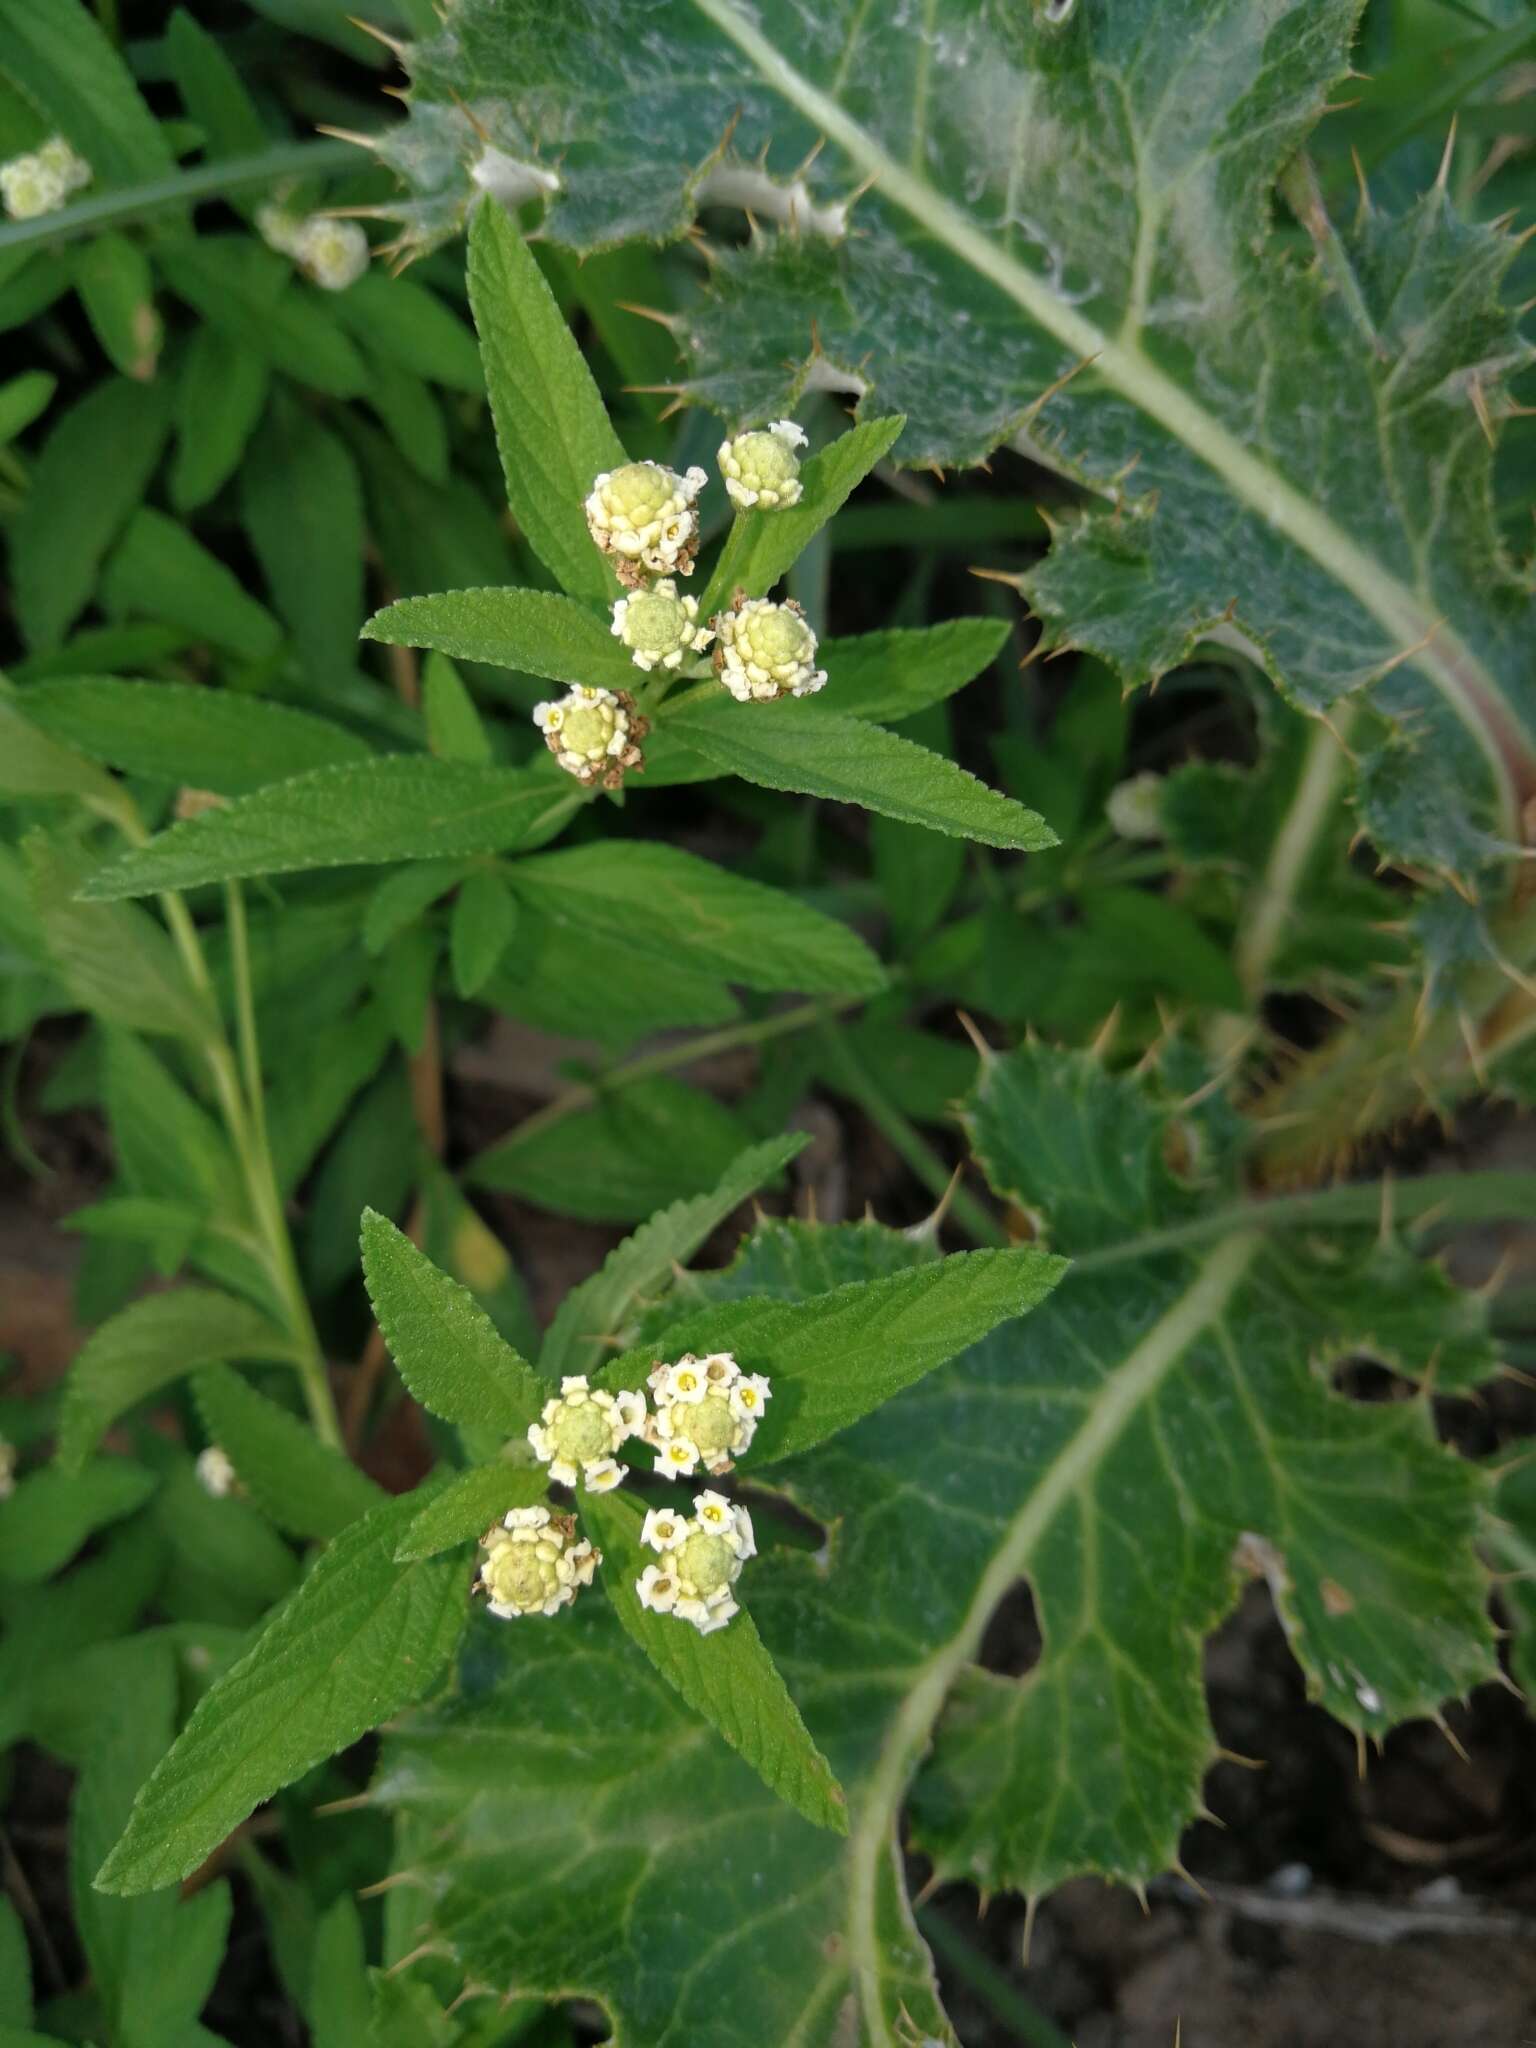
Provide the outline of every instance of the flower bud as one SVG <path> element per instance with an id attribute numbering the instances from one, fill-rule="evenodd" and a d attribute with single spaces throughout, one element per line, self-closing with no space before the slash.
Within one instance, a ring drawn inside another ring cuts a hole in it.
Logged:
<path id="1" fill-rule="evenodd" d="M 691 595 L 679 598 L 674 580 L 665 579 L 614 602 L 611 630 L 630 651 L 634 664 L 645 672 L 658 665 L 670 671 L 680 666 L 686 652 L 703 650 L 715 636 L 710 628 L 697 624 L 698 600 Z"/>
<path id="2" fill-rule="evenodd" d="M 342 291 L 354 284 L 367 270 L 370 258 L 370 248 L 365 232 L 357 222 L 312 215 L 299 229 L 289 252 L 305 275 L 320 288 L 330 291 Z"/>
<path id="3" fill-rule="evenodd" d="M 42 144 L 36 153 L 44 168 L 60 178 L 67 193 L 72 193 L 90 184 L 93 176 L 92 165 L 78 153 L 64 136 L 56 134 Z"/>
<path id="4" fill-rule="evenodd" d="M 749 1512 L 717 1493 L 706 1491 L 694 1497 L 695 1516 L 687 1519 L 653 1510 L 647 1517 L 641 1540 L 661 1553 L 661 1563 L 647 1566 L 634 1587 L 641 1604 L 653 1612 L 674 1614 L 707 1635 L 722 1627 L 740 1610 L 731 1592 L 745 1561 L 757 1553 Z"/>
<path id="5" fill-rule="evenodd" d="M 279 253 L 296 258 L 301 236 L 307 224 L 304 218 L 292 214 L 279 201 L 267 201 L 256 210 L 255 223 L 259 234 L 266 245 Z"/>
<path id="6" fill-rule="evenodd" d="M 221 1446 L 216 1444 L 207 1446 L 198 1456 L 195 1463 L 196 1478 L 205 1492 L 214 1498 L 224 1498 L 236 1491 L 238 1483 L 235 1466 L 227 1453 Z"/>
<path id="7" fill-rule="evenodd" d="M 631 588 L 640 588 L 648 577 L 692 574 L 699 529 L 693 503 L 707 479 L 704 471 L 694 466 L 683 476 L 660 464 L 648 461 L 631 463 L 596 477 L 584 505 L 589 531 L 598 548 L 613 557 L 618 578 Z"/>
<path id="8" fill-rule="evenodd" d="M 718 450 L 718 461 L 730 498 L 742 511 L 756 506 L 765 510 L 794 506 L 801 497 L 800 467 L 795 450 L 805 447 L 808 438 L 797 423 L 781 419 L 765 429 L 747 431 L 724 441 Z"/>
<path id="9" fill-rule="evenodd" d="M 715 668 L 728 690 L 739 701 L 766 701 L 788 694 L 800 697 L 819 691 L 826 682 L 826 672 L 816 668 L 817 637 L 805 620 L 803 610 L 792 598 L 779 604 L 766 599 L 738 600 L 733 607 L 713 620 L 719 641 L 714 658 Z"/>
<path id="10" fill-rule="evenodd" d="M 649 731 L 649 721 L 636 715 L 634 699 L 628 692 L 611 692 L 598 686 L 575 685 L 563 699 L 536 704 L 532 716 L 560 766 L 587 786 L 599 781 L 606 790 L 618 789 L 626 771 L 643 772 L 644 757 L 639 743 Z"/>
<path id="11" fill-rule="evenodd" d="M 646 1439 L 657 1452 L 655 1470 L 673 1476 L 692 1476 L 700 1463 L 712 1475 L 729 1471 L 733 1460 L 749 1447 L 771 1390 L 766 1376 L 744 1374 L 732 1355 L 723 1352 L 700 1359 L 689 1353 L 671 1365 L 658 1362 L 649 1376 L 654 1410 L 645 1429 Z"/>
<path id="12" fill-rule="evenodd" d="M 537 1506 L 509 1510 L 502 1524 L 493 1526 L 481 1540 L 484 1555 L 475 1588 L 487 1596 L 490 1613 L 505 1620 L 536 1614 L 551 1616 L 574 1601 L 579 1587 L 590 1585 L 599 1557 L 587 1540 L 575 1541 L 576 1523 L 571 1516 L 553 1516 L 547 1507 Z"/>
<path id="13" fill-rule="evenodd" d="M 68 197 L 68 188 L 62 174 L 45 163 L 40 153 L 27 153 L 12 158 L 0 165 L 0 200 L 8 217 L 15 220 L 34 219 L 60 209 Z"/>
<path id="14" fill-rule="evenodd" d="M 1163 778 L 1154 773 L 1144 772 L 1120 783 L 1110 793 L 1105 806 L 1106 815 L 1113 829 L 1124 838 L 1150 841 L 1161 840 L 1165 835 L 1161 812 L 1161 797 Z"/>
<path id="15" fill-rule="evenodd" d="M 628 1467 L 618 1463 L 613 1455 L 631 1435 L 644 1433 L 647 1408 L 642 1394 L 626 1390 L 616 1395 L 590 1389 L 586 1376 L 568 1376 L 562 1379 L 560 1395 L 545 1403 L 540 1423 L 531 1424 L 526 1435 L 538 1459 L 550 1467 L 551 1478 L 573 1487 L 579 1478 L 591 1491 L 611 1491 L 627 1475 Z"/>

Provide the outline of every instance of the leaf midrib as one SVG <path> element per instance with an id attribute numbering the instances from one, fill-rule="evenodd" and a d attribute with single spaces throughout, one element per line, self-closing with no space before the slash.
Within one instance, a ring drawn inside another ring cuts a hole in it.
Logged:
<path id="1" fill-rule="evenodd" d="M 1412 663 L 1428 677 L 1477 742 L 1487 759 L 1506 826 L 1518 840 L 1520 802 L 1516 784 L 1536 786 L 1536 750 L 1489 670 L 1421 597 L 1360 548 L 1324 510 L 1261 459 L 1143 354 L 1133 339 L 1111 337 L 988 238 L 924 179 L 898 164 L 864 128 L 800 72 L 729 0 L 692 0 L 692 4 L 754 64 L 768 85 L 823 131 L 899 207 L 1081 359 L 1091 359 L 1096 373 L 1174 436 L 1220 478 L 1233 495 L 1321 567 L 1387 630 L 1402 658 L 1413 649 Z"/>
<path id="2" fill-rule="evenodd" d="M 1222 1315 L 1264 1240 L 1258 1233 L 1240 1231 L 1222 1240 L 1197 1270 L 1187 1288 L 1103 1384 L 1090 1410 L 1013 1518 L 977 1588 L 958 1630 L 922 1666 L 883 1744 L 865 1794 L 858 1804 L 849 1841 L 849 1933 L 851 1969 L 871 2048 L 901 2048 L 881 2015 L 878 1911 L 881 1858 L 898 1855 L 895 1822 L 913 1772 L 960 1669 L 973 1659 L 996 1605 L 1027 1568 L 1029 1558 L 1063 1506 L 1105 1458 L 1130 1421 L 1179 1362 L 1193 1341 Z"/>

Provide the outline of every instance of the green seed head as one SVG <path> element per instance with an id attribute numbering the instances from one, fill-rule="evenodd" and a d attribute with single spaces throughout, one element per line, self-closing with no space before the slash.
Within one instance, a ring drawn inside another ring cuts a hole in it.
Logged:
<path id="1" fill-rule="evenodd" d="M 675 1412 L 679 1428 L 704 1455 L 730 1449 L 735 1442 L 739 1429 L 737 1418 L 732 1414 L 728 1401 L 718 1394 L 709 1394 L 702 1402 Z"/>
<path id="2" fill-rule="evenodd" d="M 686 1586 L 691 1586 L 699 1598 L 706 1598 L 731 1584 L 738 1568 L 737 1552 L 724 1537 L 697 1531 L 675 1552 L 675 1567 L 678 1578 Z"/>
<path id="3" fill-rule="evenodd" d="M 560 1584 L 557 1568 L 560 1547 L 552 1541 L 542 1540 L 536 1543 L 509 1542 L 498 1545 L 487 1558 L 481 1574 L 490 1598 L 501 1604 L 526 1612 L 539 1609 L 558 1592 Z"/>
<path id="4" fill-rule="evenodd" d="M 595 759 L 600 758 L 606 751 L 616 729 L 614 706 L 603 702 L 575 706 L 566 712 L 560 736 L 563 749 Z"/>
<path id="5" fill-rule="evenodd" d="M 549 1434 L 561 1457 L 575 1464 L 607 1456 L 613 1450 L 613 1428 L 607 1410 L 588 1400 L 577 1405 L 563 1403 L 549 1428 Z"/>

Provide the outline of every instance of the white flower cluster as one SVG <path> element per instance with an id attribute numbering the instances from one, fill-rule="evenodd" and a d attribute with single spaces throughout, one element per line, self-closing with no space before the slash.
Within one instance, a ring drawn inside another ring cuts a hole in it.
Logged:
<path id="1" fill-rule="evenodd" d="M 715 636 L 711 628 L 697 624 L 698 600 L 691 595 L 679 597 L 675 581 L 665 578 L 649 588 L 639 590 L 613 603 L 611 631 L 630 651 L 634 665 L 646 672 L 659 665 L 669 670 L 678 668 L 686 652 L 704 650 Z"/>
<path id="2" fill-rule="evenodd" d="M 700 1358 L 688 1353 L 672 1365 L 658 1363 L 649 1375 L 653 1409 L 643 1432 L 656 1451 L 655 1469 L 670 1476 L 691 1477 L 701 1463 L 712 1477 L 730 1471 L 734 1459 L 749 1447 L 771 1391 L 766 1376 L 744 1374 L 732 1354 L 720 1353 Z"/>
<path id="3" fill-rule="evenodd" d="M 1152 772 L 1143 772 L 1123 781 L 1112 789 L 1105 803 L 1105 813 L 1113 829 L 1121 836 L 1128 839 L 1155 841 L 1166 836 L 1161 811 L 1164 778 Z"/>
<path id="4" fill-rule="evenodd" d="M 640 1604 L 657 1613 L 670 1613 L 692 1624 L 705 1636 L 723 1627 L 740 1610 L 731 1592 L 745 1561 L 757 1553 L 750 1514 L 718 1493 L 706 1491 L 694 1496 L 695 1515 L 690 1519 L 663 1508 L 648 1511 L 642 1530 L 642 1541 L 660 1555 L 661 1563 L 647 1566 L 635 1585 Z"/>
<path id="5" fill-rule="evenodd" d="M 355 221 L 336 219 L 320 214 L 297 217 L 277 202 L 266 203 L 257 211 L 257 228 L 267 245 L 287 256 L 318 286 L 331 291 L 345 290 L 363 276 L 370 259 L 370 247 L 362 227 Z"/>
<path id="6" fill-rule="evenodd" d="M 509 1510 L 500 1526 L 493 1526 L 480 1541 L 485 1554 L 476 1585 L 487 1595 L 489 1612 L 503 1620 L 536 1614 L 551 1616 L 574 1601 L 578 1588 L 590 1585 L 599 1556 L 587 1540 L 576 1541 L 573 1517 L 552 1515 L 548 1507 L 536 1506 Z"/>
<path id="7" fill-rule="evenodd" d="M 693 504 L 707 480 L 705 470 L 693 466 L 683 476 L 659 463 L 642 460 L 598 475 L 584 504 L 588 527 L 597 548 L 613 557 L 618 578 L 632 588 L 641 588 L 649 576 L 691 575 L 698 543 L 698 518 Z"/>
<path id="8" fill-rule="evenodd" d="M 643 764 L 640 742 L 649 730 L 649 722 L 637 715 L 634 700 L 628 692 L 613 692 L 599 686 L 573 685 L 562 699 L 538 703 L 531 714 L 560 766 L 586 784 L 600 782 L 607 789 L 619 788 L 625 771 Z"/>
<path id="9" fill-rule="evenodd" d="M 747 431 L 723 441 L 718 451 L 718 460 L 728 493 L 737 508 L 744 510 L 759 506 L 764 510 L 794 506 L 803 494 L 796 451 L 807 445 L 807 435 L 797 423 L 788 419 L 772 422 L 766 429 Z"/>
<path id="10" fill-rule="evenodd" d="M 8 217 L 18 220 L 35 218 L 61 209 L 71 194 L 91 183 L 93 167 L 59 134 L 42 143 L 36 151 L 20 154 L 0 164 L 0 200 Z"/>
<path id="11" fill-rule="evenodd" d="M 208 1445 L 198 1456 L 195 1465 L 196 1478 L 204 1491 L 214 1498 L 224 1498 L 236 1491 L 238 1486 L 236 1469 L 227 1452 L 219 1444 Z"/>
<path id="12" fill-rule="evenodd" d="M 591 1389 L 585 1375 L 563 1377 L 560 1395 L 545 1402 L 541 1421 L 530 1426 L 526 1435 L 538 1459 L 549 1466 L 552 1479 L 573 1487 L 579 1478 L 593 1492 L 609 1491 L 619 1485 L 630 1468 L 617 1462 L 614 1454 L 630 1436 L 643 1433 L 647 1421 L 644 1395 L 628 1390 L 615 1394 Z"/>
<path id="13" fill-rule="evenodd" d="M 800 697 L 818 692 L 826 683 L 826 671 L 816 668 L 817 637 L 806 621 L 801 607 L 792 598 L 778 604 L 767 599 L 740 600 L 714 621 L 719 640 L 714 659 L 717 673 L 734 698 L 742 702 L 771 700 L 787 694 Z"/>

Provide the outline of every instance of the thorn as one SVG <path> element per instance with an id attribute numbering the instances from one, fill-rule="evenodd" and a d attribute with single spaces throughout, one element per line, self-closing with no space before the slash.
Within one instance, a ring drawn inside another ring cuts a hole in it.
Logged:
<path id="1" fill-rule="evenodd" d="M 1457 1013 L 1458 1026 L 1478 1085 L 1483 1090 L 1488 1089 L 1489 1081 L 1487 1068 L 1472 1019 L 1464 1005 L 1458 1004 Z"/>
<path id="2" fill-rule="evenodd" d="M 1446 620 L 1442 617 L 1435 620 L 1422 638 L 1411 646 L 1401 651 L 1377 669 L 1371 679 L 1373 683 L 1378 682 L 1395 669 L 1414 658 L 1428 647 Z M 1346 746 L 1345 750 L 1351 760 L 1355 760 L 1355 755 Z M 1340 738 L 1340 745 L 1344 744 L 1336 731 L 1334 737 Z"/>
<path id="3" fill-rule="evenodd" d="M 1439 168 L 1434 183 L 1434 190 L 1442 194 L 1447 191 L 1449 178 L 1457 135 L 1457 116 L 1453 115 Z"/>
<path id="4" fill-rule="evenodd" d="M 1150 1904 L 1145 1884 L 1141 1879 L 1130 1880 L 1130 1888 L 1138 1900 L 1144 1917 L 1150 1917 Z"/>
<path id="5" fill-rule="evenodd" d="M 378 27 L 355 16 L 348 15 L 346 19 L 353 27 L 376 40 L 390 50 L 397 59 L 403 62 L 409 46 Z"/>
<path id="6" fill-rule="evenodd" d="M 911 1241 L 924 1242 L 936 1240 L 940 1229 L 947 1215 L 963 1176 L 964 1168 L 963 1163 L 955 1166 L 947 1186 L 930 1215 L 905 1231 L 904 1235 Z"/>
<path id="7" fill-rule="evenodd" d="M 376 145 L 376 138 L 363 133 L 327 124 L 316 124 L 316 132 L 323 135 L 350 143 L 372 152 Z"/>
<path id="8" fill-rule="evenodd" d="M 1215 1752 L 1217 1759 L 1245 1769 L 1260 1770 L 1268 1768 L 1266 1760 L 1253 1758 L 1225 1747 L 1218 1745 Z"/>
<path id="9" fill-rule="evenodd" d="M 446 1943 L 440 1940 L 432 1940 L 421 1944 L 390 1966 L 383 1974 L 392 1977 L 404 1971 L 414 1963 L 426 1957 L 435 1955 L 451 1958 L 452 1952 Z"/>
<path id="10" fill-rule="evenodd" d="M 670 332 L 675 333 L 684 323 L 682 315 L 663 311 L 634 302 L 626 301 L 615 301 L 616 306 L 662 326 Z"/>
<path id="11" fill-rule="evenodd" d="M 1032 425 L 1047 402 L 1070 382 L 1081 371 L 1097 360 L 1099 351 L 1094 351 L 1076 361 L 1038 396 L 1026 409 L 1022 417 L 1022 422 Z"/>
<path id="12" fill-rule="evenodd" d="M 1021 1944 L 1021 1965 L 1027 1968 L 1029 1963 L 1035 1918 L 1039 1902 L 1038 1894 L 1026 1894 L 1024 1920 Z"/>
<path id="13" fill-rule="evenodd" d="M 1454 1752 L 1461 1761 L 1470 1763 L 1470 1756 L 1442 1714 L 1437 1712 L 1430 1717 L 1438 1728 Z"/>
<path id="14" fill-rule="evenodd" d="M 376 1803 L 370 1793 L 362 1793 L 326 1803 L 315 1807 L 312 1811 L 319 1817 L 326 1817 L 370 1808 Z"/>
<path id="15" fill-rule="evenodd" d="M 1171 1866 L 1175 1874 L 1186 1884 L 1207 1904 L 1213 1903 L 1211 1896 L 1180 1861 L 1175 1859 Z"/>
<path id="16" fill-rule="evenodd" d="M 913 1910 L 920 1910 L 931 1898 L 940 1887 L 944 1881 L 939 1869 L 935 1867 L 912 1898 Z"/>
<path id="17" fill-rule="evenodd" d="M 1101 1063 L 1107 1059 L 1119 1026 L 1122 1005 L 1117 1002 L 1112 1008 L 1090 1043 L 1089 1053 Z"/>
<path id="18" fill-rule="evenodd" d="M 1363 1730 L 1355 1729 L 1354 1734 L 1356 1750 L 1357 1776 L 1362 1783 L 1367 1779 L 1367 1749 L 1366 1740 Z"/>
<path id="19" fill-rule="evenodd" d="M 1468 379 L 1468 395 L 1486 441 L 1491 449 L 1496 445 L 1496 439 L 1486 397 L 1479 376 L 1474 372 Z"/>
<path id="20" fill-rule="evenodd" d="M 422 1873 L 408 1870 L 394 1872 L 379 1880 L 355 1891 L 353 1896 L 360 1901 L 382 1895 L 402 1885 L 409 1884 L 424 1885 L 426 1881 Z"/>
<path id="21" fill-rule="evenodd" d="M 996 1057 L 995 1052 L 985 1040 L 976 1024 L 965 1011 L 957 1009 L 955 1015 L 983 1063 L 989 1062 Z"/>
<path id="22" fill-rule="evenodd" d="M 1004 584 L 1014 589 L 1022 596 L 1023 590 L 1024 572 L 1009 573 L 987 567 L 974 565 L 968 568 L 968 573 L 979 579 L 992 581 Z"/>

